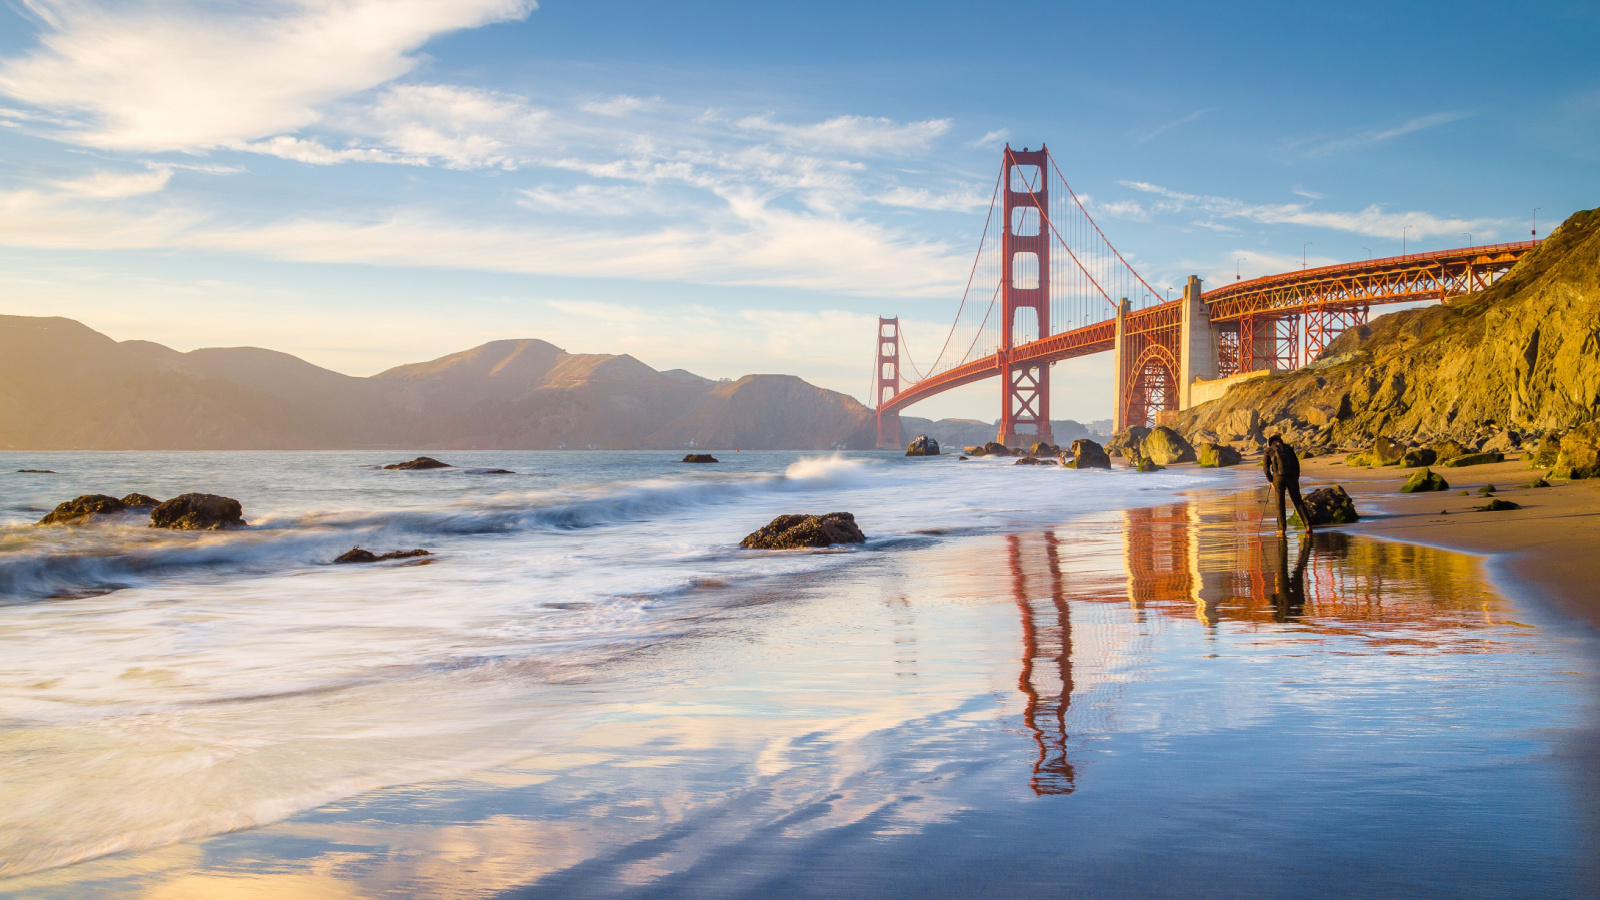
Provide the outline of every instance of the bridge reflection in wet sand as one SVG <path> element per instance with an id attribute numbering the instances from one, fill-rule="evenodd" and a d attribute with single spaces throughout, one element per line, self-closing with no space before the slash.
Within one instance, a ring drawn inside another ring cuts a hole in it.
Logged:
<path id="1" fill-rule="evenodd" d="M 1208 629 L 1282 634 L 1286 639 L 1355 638 L 1378 652 L 1494 652 L 1494 643 L 1476 638 L 1475 629 L 1506 624 L 1496 613 L 1503 602 L 1485 587 L 1474 558 L 1338 532 L 1280 537 L 1265 510 L 1265 493 L 1205 498 L 1106 515 L 1058 529 L 1007 536 L 1011 591 L 1020 612 L 1022 648 L 1018 688 L 1024 698 L 1023 721 L 1038 748 L 1029 784 L 1037 795 L 1072 794 L 1079 777 L 1071 759 L 1073 725 L 1086 732 L 1110 731 L 1122 685 L 1152 677 L 1145 648 L 1165 626 L 1196 622 Z M 1133 631 L 1116 626 L 1128 607 L 1135 612 Z M 1074 647 L 1074 618 L 1080 638 Z"/>

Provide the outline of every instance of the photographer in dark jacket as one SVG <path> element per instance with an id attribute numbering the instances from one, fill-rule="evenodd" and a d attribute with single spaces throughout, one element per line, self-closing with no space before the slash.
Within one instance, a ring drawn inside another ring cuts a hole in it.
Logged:
<path id="1" fill-rule="evenodd" d="M 1311 516 L 1301 496 L 1299 485 L 1300 470 L 1297 456 L 1291 446 L 1285 443 L 1279 435 L 1269 437 L 1264 459 L 1264 471 L 1276 494 L 1278 514 L 1278 531 L 1286 531 L 1285 494 L 1286 490 L 1304 524 L 1307 535 L 1313 532 Z"/>

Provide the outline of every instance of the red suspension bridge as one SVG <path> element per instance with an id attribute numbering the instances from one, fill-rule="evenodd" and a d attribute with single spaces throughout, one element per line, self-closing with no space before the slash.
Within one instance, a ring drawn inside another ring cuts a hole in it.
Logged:
<path id="1" fill-rule="evenodd" d="M 915 366 L 896 318 L 879 318 L 874 394 L 880 448 L 899 446 L 898 411 L 938 393 L 995 376 L 1001 379 L 1001 414 L 997 440 L 1011 447 L 1027 441 L 1051 442 L 1049 369 L 1054 362 L 1100 352 L 1114 353 L 1113 428 L 1152 424 L 1162 413 L 1182 409 L 1215 395 L 1231 380 L 1256 372 L 1289 370 L 1312 360 L 1344 330 L 1366 322 L 1372 305 L 1448 298 L 1485 289 L 1535 246 L 1538 241 L 1472 247 L 1321 267 L 1237 282 L 1202 293 L 1200 278 L 1190 275 L 1180 297 L 1172 300 L 1149 284 L 1110 242 L 1068 184 L 1047 150 L 1007 149 L 954 324 L 926 371 Z"/>

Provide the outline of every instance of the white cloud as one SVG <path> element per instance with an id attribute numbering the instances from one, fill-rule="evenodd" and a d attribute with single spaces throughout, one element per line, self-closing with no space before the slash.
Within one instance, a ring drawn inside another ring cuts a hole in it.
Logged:
<path id="1" fill-rule="evenodd" d="M 1312 200 L 1318 200 L 1325 199 L 1327 195 L 1306 189 L 1302 186 L 1296 185 L 1291 192 L 1299 196 Z"/>
<path id="2" fill-rule="evenodd" d="M 517 168 L 521 150 L 534 144 L 547 112 L 532 106 L 523 98 L 496 92 L 444 85 L 399 85 L 385 91 L 365 114 L 383 141 L 403 158 L 437 160 L 448 168 L 467 169 L 490 167 Z"/>
<path id="3" fill-rule="evenodd" d="M 970 143 L 969 146 L 980 147 L 998 147 L 1002 145 L 1009 139 L 1010 133 L 1007 129 L 1000 129 L 987 132 L 980 138 Z"/>
<path id="4" fill-rule="evenodd" d="M 1195 111 L 1183 117 L 1160 126 L 1137 140 L 1141 143 L 1147 142 L 1175 127 L 1195 121 L 1207 113 L 1216 111 L 1214 107 Z"/>
<path id="5" fill-rule="evenodd" d="M 166 167 L 158 167 L 146 172 L 124 173 L 97 171 L 76 179 L 54 182 L 54 186 L 70 194 L 97 199 L 119 199 L 161 191 L 170 181 L 172 170 Z"/>
<path id="6" fill-rule="evenodd" d="M 416 65 L 414 51 L 438 34 L 526 16 L 535 6 L 532 0 L 320 0 L 215 6 L 147 0 L 115 4 L 81 0 L 30 0 L 29 7 L 46 24 L 37 49 L 0 62 L 0 91 L 31 106 L 72 117 L 74 124 L 54 132 L 60 138 L 103 148 L 146 150 L 192 150 L 250 141 L 302 128 L 319 120 L 323 104 L 392 81 Z"/>
<path id="7" fill-rule="evenodd" d="M 381 149 L 356 147 L 337 150 L 326 147 L 315 139 L 304 139 L 286 135 L 279 135 L 262 141 L 229 143 L 229 148 L 263 154 L 314 165 L 328 165 L 352 161 L 383 162 L 387 163 L 406 162 L 419 163 L 423 160 L 400 159 Z"/>
<path id="8" fill-rule="evenodd" d="M 932 141 L 948 132 L 951 123 L 948 118 L 902 123 L 888 118 L 842 115 L 822 122 L 805 125 L 792 125 L 775 122 L 767 115 L 743 118 L 735 124 L 748 131 L 773 134 L 785 142 L 810 147 L 878 154 L 908 154 L 925 149 Z"/>
<path id="9" fill-rule="evenodd" d="M 983 194 L 970 187 L 942 193 L 936 193 L 927 189 L 896 186 L 872 197 L 873 201 L 881 205 L 932 211 L 944 211 L 967 212 L 986 209 L 991 202 L 992 194 Z"/>
<path id="10" fill-rule="evenodd" d="M 1323 228 L 1381 238 L 1398 238 L 1405 229 L 1412 237 L 1454 236 L 1468 231 L 1492 239 L 1495 227 L 1505 225 L 1500 220 L 1444 218 L 1421 212 L 1387 212 L 1380 206 L 1375 204 L 1357 212 L 1320 211 L 1309 208 L 1309 204 L 1249 204 L 1236 199 L 1185 193 L 1145 182 L 1121 181 L 1124 186 L 1165 198 L 1156 208 L 1159 212 L 1199 211 L 1215 219 L 1241 219 L 1267 224 L 1290 224 Z"/>

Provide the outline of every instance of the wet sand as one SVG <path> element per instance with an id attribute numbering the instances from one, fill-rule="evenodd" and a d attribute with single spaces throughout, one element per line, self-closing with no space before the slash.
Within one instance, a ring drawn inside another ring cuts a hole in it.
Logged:
<path id="1" fill-rule="evenodd" d="M 1303 477 L 1309 488 L 1328 483 L 1342 483 L 1355 499 L 1364 520 L 1346 530 L 1494 556 L 1497 570 L 1504 573 L 1502 590 L 1533 592 L 1568 616 L 1600 631 L 1600 480 L 1554 481 L 1548 489 L 1524 487 L 1546 473 L 1546 469 L 1530 469 L 1523 460 L 1460 468 L 1435 468 L 1452 486 L 1445 492 L 1402 494 L 1397 490 L 1411 471 L 1388 467 L 1343 467 L 1341 455 L 1303 461 Z M 1496 512 L 1474 511 L 1487 500 L 1475 492 L 1486 484 L 1494 484 L 1497 496 L 1520 504 L 1522 509 Z"/>
<path id="2" fill-rule="evenodd" d="M 1363 535 L 1404 536 L 1404 510 L 1350 529 L 1279 541 L 1262 517 L 1265 496 L 1241 470 L 1241 491 L 1204 491 L 1183 502 L 1075 518 L 1054 528 L 935 541 L 910 552 L 862 554 L 854 565 L 821 579 L 775 579 L 707 623 L 551 694 L 551 749 L 471 777 L 377 790 L 263 827 L 0 881 L 0 894 L 33 897 L 1045 897 L 1600 897 L 1600 839 L 1592 748 L 1597 709 L 1595 640 L 1569 631 L 1535 596 L 1496 590 L 1480 557 L 1438 548 L 1421 521 L 1413 544 Z M 1390 470 L 1364 480 L 1357 501 L 1374 506 Z M 1424 502 L 1456 510 L 1469 498 L 1433 495 Z"/>

